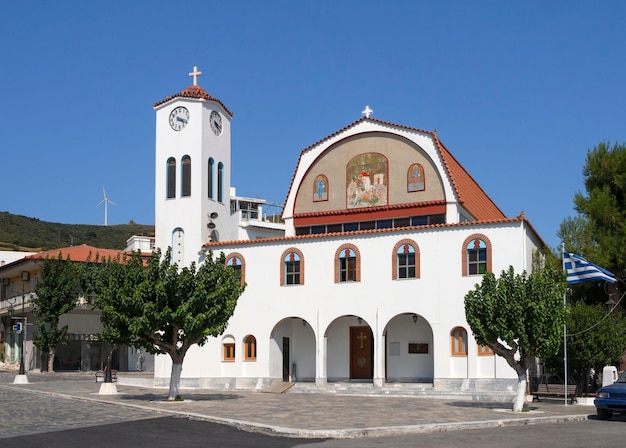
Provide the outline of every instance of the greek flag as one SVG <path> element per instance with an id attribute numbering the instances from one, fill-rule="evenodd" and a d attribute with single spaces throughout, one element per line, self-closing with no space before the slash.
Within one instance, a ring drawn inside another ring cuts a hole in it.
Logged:
<path id="1" fill-rule="evenodd" d="M 596 281 L 600 280 L 609 282 L 610 283 L 616 282 L 614 274 L 594 264 L 589 262 L 580 256 L 569 252 L 563 252 L 563 263 L 567 273 L 567 284 L 575 284 L 590 281 Z"/>

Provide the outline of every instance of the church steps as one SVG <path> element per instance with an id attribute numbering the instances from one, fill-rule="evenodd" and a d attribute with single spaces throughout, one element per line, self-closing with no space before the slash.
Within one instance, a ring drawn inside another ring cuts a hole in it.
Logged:
<path id="1" fill-rule="evenodd" d="M 456 390 L 435 390 L 433 383 L 388 383 L 381 387 L 377 387 L 370 383 L 358 383 L 346 382 L 328 383 L 324 385 L 318 385 L 314 383 L 306 383 L 295 383 L 294 387 L 290 388 L 288 393 L 314 393 L 344 395 L 385 396 L 402 396 L 432 398 L 450 400 L 473 401 L 500 402 L 511 402 L 514 396 L 511 392 L 504 391 Z"/>

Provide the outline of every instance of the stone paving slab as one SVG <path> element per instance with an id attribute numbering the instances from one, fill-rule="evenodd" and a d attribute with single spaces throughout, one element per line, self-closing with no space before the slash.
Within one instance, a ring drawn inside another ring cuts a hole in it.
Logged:
<path id="1" fill-rule="evenodd" d="M 42 394 L 55 399 L 46 410 L 41 411 L 40 418 L 50 411 L 55 416 L 55 409 L 73 408 L 77 405 L 85 409 L 79 413 L 82 420 L 107 422 L 123 416 L 129 419 L 167 414 L 228 424 L 250 431 L 301 437 L 357 437 L 452 430 L 586 419 L 596 413 L 593 406 L 566 405 L 558 400 L 527 404 L 528 412 L 514 413 L 510 411 L 511 404 L 464 401 L 402 396 L 349 396 L 322 394 L 268 394 L 248 390 L 221 391 L 190 389 L 181 389 L 182 402 L 166 402 L 167 390 L 117 385 L 117 395 L 99 395 L 101 384 L 96 384 L 91 377 L 79 373 L 74 376 L 51 374 L 29 375 L 29 384 L 14 384 L 0 381 L 0 397 L 9 394 L 13 404 L 37 401 Z M 7 415 L 9 420 L 24 420 L 31 417 L 32 411 L 24 411 L 30 414 Z"/>
<path id="2" fill-rule="evenodd" d="M 6 388 L 0 385 L 0 438 L 11 437 L 70 429 L 151 418 L 155 416 L 155 411 L 136 408 L 126 408 L 121 412 L 113 406 L 108 406 L 104 409 L 102 403 L 80 401 L 49 395 L 44 396 L 40 393 L 34 394 L 30 391 L 26 391 L 13 388 Z"/>

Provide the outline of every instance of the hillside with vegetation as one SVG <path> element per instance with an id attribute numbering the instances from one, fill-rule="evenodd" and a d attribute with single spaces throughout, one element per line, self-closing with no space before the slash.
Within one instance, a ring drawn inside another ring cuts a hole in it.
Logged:
<path id="1" fill-rule="evenodd" d="M 128 238 L 134 235 L 147 236 L 155 236 L 154 225 L 145 225 L 137 224 L 132 221 L 128 224 L 103 226 L 99 225 L 66 224 L 46 222 L 35 218 L 31 218 L 6 212 L 0 212 L 0 250 L 28 251 L 32 252 L 55 249 L 75 245 L 85 244 L 99 248 L 118 249 L 124 249 Z"/>

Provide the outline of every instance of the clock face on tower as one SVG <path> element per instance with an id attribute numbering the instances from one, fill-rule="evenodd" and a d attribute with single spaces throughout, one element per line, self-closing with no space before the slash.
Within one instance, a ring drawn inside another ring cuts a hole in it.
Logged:
<path id="1" fill-rule="evenodd" d="M 179 106 L 172 110 L 169 117 L 169 121 L 171 128 L 175 131 L 179 131 L 183 129 L 187 125 L 189 118 L 189 111 L 185 107 Z"/>
<path id="2" fill-rule="evenodd" d="M 210 115 L 210 124 L 211 128 L 216 136 L 220 135 L 222 131 L 222 122 L 221 115 L 216 111 L 212 111 Z"/>

